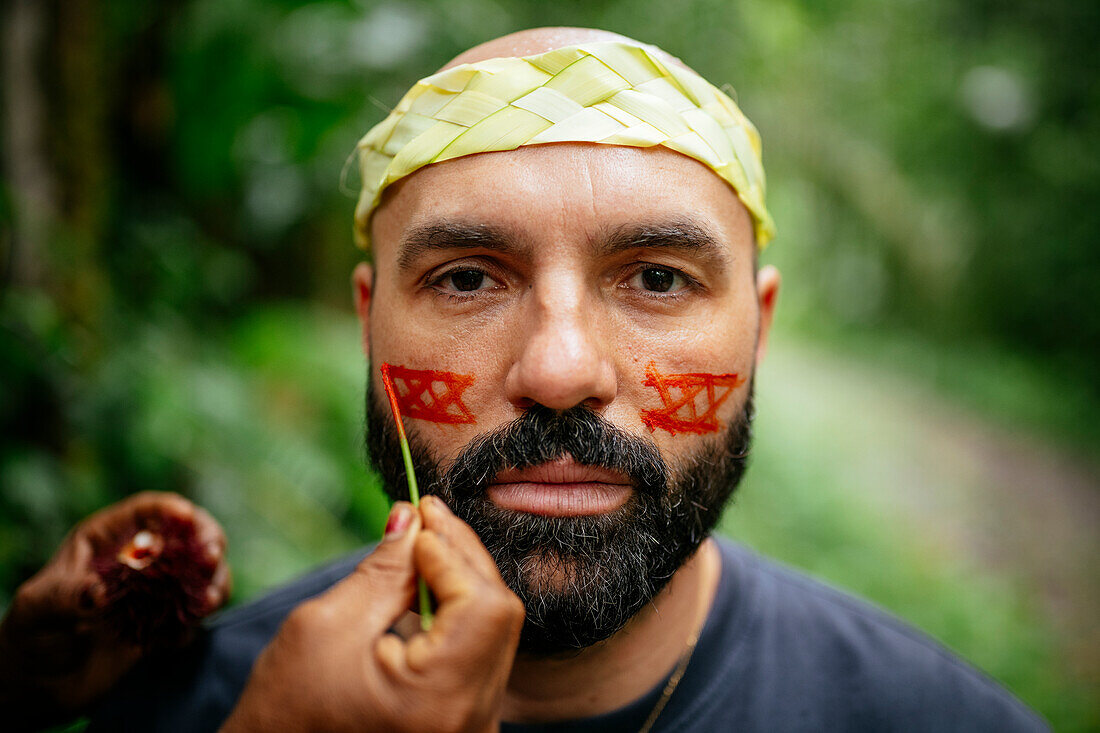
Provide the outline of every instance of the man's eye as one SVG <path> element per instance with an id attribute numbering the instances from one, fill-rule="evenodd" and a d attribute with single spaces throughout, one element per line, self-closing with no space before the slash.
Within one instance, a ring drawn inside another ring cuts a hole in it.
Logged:
<path id="1" fill-rule="evenodd" d="M 447 277 L 456 290 L 465 292 L 472 291 L 479 289 L 483 283 L 485 276 L 483 272 L 472 270 L 464 270 L 451 273 Z"/>
<path id="2" fill-rule="evenodd" d="M 683 275 L 675 270 L 659 267 L 647 267 L 636 274 L 633 279 L 632 285 L 646 291 L 660 293 L 666 293 L 678 291 L 686 285 L 686 281 Z"/>
<path id="3" fill-rule="evenodd" d="M 435 280 L 434 285 L 442 291 L 453 293 L 459 292 L 468 293 L 491 288 L 497 283 L 494 279 L 483 271 L 475 269 L 460 269 L 448 272 L 440 276 Z"/>

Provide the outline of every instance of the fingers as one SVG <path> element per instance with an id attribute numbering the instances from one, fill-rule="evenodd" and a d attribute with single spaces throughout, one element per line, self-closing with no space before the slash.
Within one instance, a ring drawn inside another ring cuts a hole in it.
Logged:
<path id="1" fill-rule="evenodd" d="M 413 548 L 421 526 L 418 514 L 408 502 L 396 502 L 391 511 L 384 538 L 371 554 L 364 558 L 350 575 L 326 594 L 323 598 L 334 607 L 351 614 L 359 631 L 373 638 L 382 635 L 408 607 L 416 591 L 416 579 L 413 560 Z"/>
<path id="2" fill-rule="evenodd" d="M 196 520 L 197 507 L 182 496 L 168 492 L 143 491 L 97 512 L 86 519 L 74 530 L 74 534 L 86 537 L 96 553 L 112 550 L 137 529 L 157 528 L 167 517 L 199 527 Z M 209 524 L 218 525 L 208 513 L 202 512 L 209 520 L 203 523 L 206 532 L 211 533 L 211 540 L 216 538 L 215 531 L 209 528 Z"/>
<path id="3" fill-rule="evenodd" d="M 484 559 L 493 562 L 470 529 L 467 536 L 457 525 L 466 526 L 451 514 L 449 518 L 441 514 L 445 509 L 425 506 L 426 514 L 431 515 L 436 526 L 447 525 L 448 537 L 455 537 L 458 542 L 454 544 L 437 530 L 422 531 L 416 542 L 415 551 L 416 568 L 438 600 L 435 622 L 428 634 L 418 634 L 408 641 L 406 652 L 406 665 L 415 672 L 423 672 L 435 665 L 455 665 L 472 671 L 502 655 L 509 657 L 514 651 L 525 614 L 523 603 L 504 585 L 493 564 L 491 577 L 483 566 Z"/>
<path id="4" fill-rule="evenodd" d="M 193 521 L 197 540 L 205 550 L 207 560 L 213 565 L 223 560 L 227 546 L 227 538 L 220 524 L 205 510 L 200 507 L 194 506 Z"/>
<path id="5" fill-rule="evenodd" d="M 421 504 L 421 511 L 424 516 L 425 529 L 417 540 L 415 557 L 418 569 L 442 606 L 449 601 L 474 600 L 480 606 L 492 611 L 520 610 L 522 615 L 522 605 L 503 582 L 495 562 L 472 528 L 452 513 L 445 503 L 436 496 L 424 498 Z M 494 606 L 507 606 L 510 608 L 494 608 Z"/>
<path id="6" fill-rule="evenodd" d="M 213 574 L 206 590 L 204 615 L 214 612 L 224 604 L 228 598 L 231 590 L 231 572 L 226 558 L 227 540 L 225 533 L 220 524 L 205 510 L 195 505 L 193 516 L 193 523 L 197 542 L 204 548 L 204 559 L 213 570 Z"/>
<path id="7" fill-rule="evenodd" d="M 75 534 L 70 534 L 52 560 L 18 589 L 13 607 L 21 615 L 35 618 L 44 623 L 70 620 L 93 614 L 105 604 L 105 589 L 99 576 L 92 567 L 92 551 L 87 539 Z"/>
<path id="8" fill-rule="evenodd" d="M 500 574 L 495 562 L 472 528 L 452 513 L 443 500 L 434 496 L 428 496 L 420 503 L 425 529 L 438 533 L 480 573 L 487 579 L 500 579 Z"/>
<path id="9" fill-rule="evenodd" d="M 230 567 L 223 559 L 218 565 L 206 590 L 205 605 L 202 616 L 212 613 L 223 605 L 229 597 L 232 585 Z"/>
<path id="10" fill-rule="evenodd" d="M 452 545 L 435 532 L 426 531 L 416 540 L 415 551 L 416 566 L 440 606 L 451 602 L 460 601 L 473 594 L 476 589 L 486 582 L 484 578 L 461 553 L 457 552 Z"/>
<path id="11" fill-rule="evenodd" d="M 179 495 L 171 492 L 144 491 L 133 495 L 119 504 L 118 508 L 130 511 L 140 524 L 158 521 L 161 517 L 168 516 L 187 521 L 193 520 L 199 509 L 191 502 Z"/>
<path id="12" fill-rule="evenodd" d="M 90 542 L 84 536 L 73 536 L 71 543 L 72 564 L 58 570 L 55 577 L 59 586 L 72 588 L 71 592 L 75 594 L 74 609 L 79 616 L 95 616 L 107 603 L 107 589 L 99 575 L 93 568 L 93 549 Z"/>

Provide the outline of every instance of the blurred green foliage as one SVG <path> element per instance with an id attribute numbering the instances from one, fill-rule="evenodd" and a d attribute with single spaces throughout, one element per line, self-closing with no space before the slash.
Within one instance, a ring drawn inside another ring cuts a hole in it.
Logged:
<path id="1" fill-rule="evenodd" d="M 540 25 L 588 25 L 618 31 L 674 52 L 716 84 L 732 83 L 743 108 L 761 130 L 779 238 L 765 256 L 786 275 L 780 314 L 785 339 L 828 344 L 862 362 L 916 378 L 1018 430 L 1092 452 L 1100 442 L 1100 391 L 1095 381 L 1100 333 L 1100 84 L 1100 8 L 1074 0 L 876 2 L 871 0 L 610 1 L 461 0 L 284 2 L 249 0 L 55 0 L 37 4 L 38 44 L 20 58 L 14 43 L 4 53 L 31 70 L 29 87 L 5 66 L 4 128 L 38 130 L 38 146 L 8 134 L 0 199 L 0 246 L 6 256 L 0 318 L 0 602 L 45 560 L 68 527 L 97 507 L 144 488 L 180 491 L 208 508 L 228 527 L 239 600 L 377 534 L 386 506 L 362 461 L 361 434 L 364 366 L 349 309 L 348 274 L 359 257 L 350 238 L 355 173 L 345 166 L 357 140 L 413 82 L 465 48 L 511 30 Z M 751 543 L 879 600 L 979 662 L 1067 730 L 1100 727 L 1100 712 L 1057 658 L 1061 638 L 1018 586 L 934 555 L 917 534 L 875 525 L 851 495 L 843 464 L 881 447 L 855 442 L 826 449 L 822 433 L 842 433 L 840 421 L 801 435 L 802 413 L 785 407 L 777 386 L 775 423 L 762 407 L 760 447 L 741 508 L 727 526 Z M 799 435 L 801 461 L 791 462 L 776 436 Z"/>

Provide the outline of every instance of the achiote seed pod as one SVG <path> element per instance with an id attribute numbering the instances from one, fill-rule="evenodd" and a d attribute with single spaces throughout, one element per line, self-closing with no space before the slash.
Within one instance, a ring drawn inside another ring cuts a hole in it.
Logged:
<path id="1" fill-rule="evenodd" d="M 119 541 L 98 554 L 92 563 L 105 585 L 104 615 L 107 623 L 121 638 L 147 648 L 180 644 L 199 620 L 211 610 L 207 595 L 218 563 L 218 557 L 212 557 L 197 535 L 195 524 L 189 520 L 168 515 L 163 515 L 118 534 Z"/>

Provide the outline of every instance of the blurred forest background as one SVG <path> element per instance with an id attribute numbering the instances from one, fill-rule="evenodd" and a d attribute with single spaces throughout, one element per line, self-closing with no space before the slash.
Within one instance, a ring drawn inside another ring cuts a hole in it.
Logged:
<path id="1" fill-rule="evenodd" d="M 386 506 L 362 460 L 362 394 L 365 371 L 350 305 L 349 272 L 359 257 L 350 237 L 355 180 L 340 181 L 354 143 L 416 81 L 465 48 L 509 31 L 540 25 L 595 25 L 659 44 L 720 85 L 727 82 L 762 133 L 778 239 L 764 256 L 786 276 L 771 353 L 758 379 L 758 434 L 754 465 L 723 530 L 759 549 L 872 599 L 930 632 L 993 675 L 1064 730 L 1100 730 L 1100 550 L 1100 369 L 1100 5 L 1079 0 L 560 0 L 335 0 L 307 3 L 247 0 L 6 0 L 2 5 L 2 186 L 0 190 L 0 603 L 44 561 L 72 523 L 104 504 L 141 489 L 176 490 L 208 508 L 229 530 L 237 602 L 379 534 Z"/>

